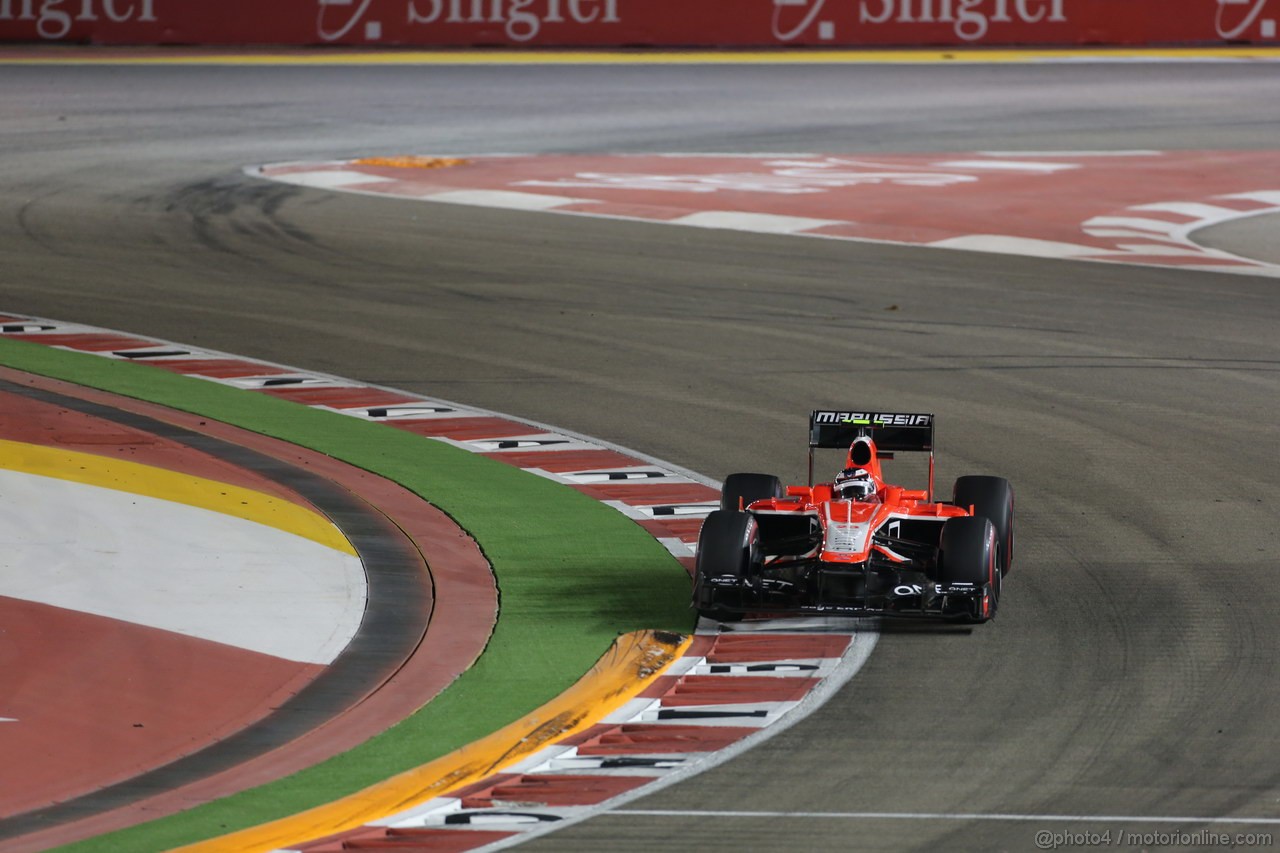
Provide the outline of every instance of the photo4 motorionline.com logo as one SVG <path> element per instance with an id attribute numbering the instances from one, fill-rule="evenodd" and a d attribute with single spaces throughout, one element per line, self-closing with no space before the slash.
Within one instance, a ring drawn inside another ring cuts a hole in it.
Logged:
<path id="1" fill-rule="evenodd" d="M 1041 850 L 1053 850 L 1073 848 L 1153 848 L 1157 847 L 1199 849 L 1219 847 L 1236 848 L 1270 847 L 1274 842 L 1274 833 L 1234 833 L 1211 830 L 1185 831 L 1132 831 L 1116 829 L 1109 829 L 1101 832 L 1085 831 L 1057 831 L 1041 830 L 1035 834 L 1035 847 Z"/>

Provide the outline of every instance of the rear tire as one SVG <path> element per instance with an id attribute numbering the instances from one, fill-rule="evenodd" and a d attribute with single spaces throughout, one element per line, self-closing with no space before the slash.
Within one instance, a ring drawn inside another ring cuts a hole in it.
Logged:
<path id="1" fill-rule="evenodd" d="M 736 473 L 728 476 L 723 485 L 721 496 L 721 510 L 734 511 L 744 509 L 754 502 L 760 500 L 784 497 L 785 491 L 778 477 L 771 475 L 755 473 Z"/>
<path id="2" fill-rule="evenodd" d="M 986 622 L 995 615 L 999 599 L 1001 576 L 998 566 L 999 551 L 996 539 L 997 531 L 988 519 L 980 517 L 959 517 L 948 519 L 943 526 L 940 541 L 940 553 L 937 579 L 940 584 L 971 584 L 982 590 L 975 612 L 969 615 L 967 621 L 978 623 Z"/>
<path id="3" fill-rule="evenodd" d="M 992 476 L 962 476 L 957 479 L 954 486 L 952 503 L 966 509 L 972 506 L 975 515 L 989 520 L 995 529 L 998 548 L 997 558 L 1002 575 L 1007 575 L 1012 566 L 1015 540 L 1014 527 L 1014 494 L 1012 486 L 1006 479 Z"/>
<path id="4" fill-rule="evenodd" d="M 762 557 L 760 550 L 758 527 L 753 516 L 745 512 L 718 510 L 710 513 L 704 522 L 699 537 L 694 579 L 693 605 L 700 615 L 719 621 L 737 621 L 742 615 L 726 610 L 721 597 L 727 594 L 732 596 L 739 605 L 743 596 L 741 584 L 758 571 Z M 727 588 L 710 582 L 712 578 L 733 579 Z"/>

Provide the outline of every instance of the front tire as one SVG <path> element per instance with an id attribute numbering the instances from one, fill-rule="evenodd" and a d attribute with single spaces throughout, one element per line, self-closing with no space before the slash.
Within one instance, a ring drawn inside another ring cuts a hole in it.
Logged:
<path id="1" fill-rule="evenodd" d="M 740 607 L 747 592 L 746 585 L 753 574 L 758 574 L 761 558 L 758 527 L 753 516 L 745 512 L 717 510 L 708 515 L 700 531 L 694 577 L 693 605 L 700 615 L 719 621 L 736 621 L 742 614 L 725 609 L 725 604 L 732 603 Z"/>
<path id="2" fill-rule="evenodd" d="M 1014 554 L 1014 493 L 1011 485 L 1005 478 L 975 475 L 959 477 L 955 482 L 952 504 L 967 509 L 972 506 L 974 515 L 988 519 L 995 529 L 999 552 L 997 557 L 1002 575 L 1007 575 L 1011 568 Z"/>
<path id="3" fill-rule="evenodd" d="M 937 580 L 940 585 L 969 584 L 979 590 L 973 611 L 967 614 L 967 621 L 982 623 L 994 617 L 998 604 L 1002 577 L 999 569 L 998 558 L 997 531 L 988 519 L 976 516 L 951 518 L 944 523 L 941 534 Z"/>

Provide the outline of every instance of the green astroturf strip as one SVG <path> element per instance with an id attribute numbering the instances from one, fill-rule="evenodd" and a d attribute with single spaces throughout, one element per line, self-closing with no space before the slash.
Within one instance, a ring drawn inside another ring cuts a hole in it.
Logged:
<path id="1" fill-rule="evenodd" d="M 188 411 L 311 448 L 396 481 L 443 509 L 481 544 L 497 575 L 501 605 L 497 626 L 481 659 L 435 699 L 408 719 L 357 748 L 285 779 L 173 816 L 62 848 L 69 851 L 163 850 L 296 813 L 353 792 L 465 745 L 520 717 L 562 692 L 590 668 L 619 633 L 648 628 L 690 633 L 695 620 L 688 606 L 688 578 L 680 564 L 640 527 L 613 510 L 575 490 L 493 460 L 393 428 L 142 365 L 0 338 L 0 364 Z"/>

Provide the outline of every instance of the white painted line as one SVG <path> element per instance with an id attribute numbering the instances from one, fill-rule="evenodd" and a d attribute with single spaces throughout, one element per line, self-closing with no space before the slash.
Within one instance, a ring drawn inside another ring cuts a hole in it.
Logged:
<path id="1" fill-rule="evenodd" d="M 632 508 L 639 512 L 641 518 L 688 517 L 704 516 L 720 507 L 719 501 L 705 502 L 677 504 L 638 505 Z"/>
<path id="2" fill-rule="evenodd" d="M 22 334 L 26 335 L 33 334 L 45 334 L 58 331 L 56 327 L 43 324 L 22 322 L 5 322 L 0 325 L 0 334 Z"/>
<path id="3" fill-rule="evenodd" d="M 393 179 L 349 170 L 320 170 L 316 171 L 296 172 L 280 174 L 273 174 L 269 176 L 272 180 L 321 189 L 339 189 L 358 185 L 394 182 Z"/>
<path id="4" fill-rule="evenodd" d="M 1171 234 L 1184 228 L 1186 223 L 1177 223 L 1165 220 L 1135 217 L 1109 216 L 1100 216 L 1086 220 L 1081 227 L 1088 232 L 1094 227 L 1113 227 L 1133 229 L 1140 231 L 1161 234 Z"/>
<path id="5" fill-rule="evenodd" d="M 1164 152 L 1159 150 L 1141 149 L 1131 150 L 1073 150 L 1051 151 L 984 151 L 976 152 L 985 156 L 1016 158 L 1039 157 L 1074 158 L 1083 157 L 1123 157 L 1162 156 Z"/>
<path id="6" fill-rule="evenodd" d="M 633 721 L 646 724 L 692 726 L 761 728 L 775 724 L 785 714 L 794 708 L 797 701 L 703 705 L 683 705 L 667 706 L 660 703 L 641 712 Z"/>
<path id="7" fill-rule="evenodd" d="M 456 190 L 420 196 L 423 200 L 448 203 L 536 211 L 549 210 L 568 205 L 596 203 L 592 200 L 544 194 L 491 190 Z"/>
<path id="8" fill-rule="evenodd" d="M 1100 247 L 1002 235 L 967 235 L 932 242 L 925 244 L 933 248 L 956 249 L 1059 259 L 1068 259 L 1095 256 L 1108 250 Z"/>
<path id="9" fill-rule="evenodd" d="M 481 452 L 496 452 L 518 450 L 535 450 L 560 449 L 569 440 L 546 436 L 539 437 L 507 437 L 491 439 L 473 440 L 465 442 L 470 447 Z"/>
<path id="10" fill-rule="evenodd" d="M 1179 245 L 1123 243 L 1117 247 L 1125 252 L 1140 255 L 1170 257 L 1190 257 L 1199 258 L 1216 257 L 1224 259 L 1235 259 L 1227 253 L 1191 245 Z"/>
<path id="11" fill-rule="evenodd" d="M 372 421 L 413 420 L 428 420 L 445 418 L 480 417 L 478 414 L 441 405 L 435 405 L 428 403 L 410 403 L 375 406 L 364 406 L 345 408 L 337 408 L 321 405 L 314 408 L 346 415 Z"/>
<path id="12" fill-rule="evenodd" d="M 1262 202 L 1280 207 L 1280 190 L 1267 190 L 1263 191 L 1246 192 L 1221 196 L 1221 198 L 1236 199 L 1247 199 Z M 1269 211 L 1254 211 L 1256 213 L 1267 212 Z"/>
<path id="13" fill-rule="evenodd" d="M 611 762 L 617 762 L 617 758 L 612 756 L 578 756 L 575 750 L 573 755 L 552 759 L 541 770 L 548 773 L 568 773 L 589 775 L 606 773 L 612 776 L 636 776 L 657 777 L 683 766 L 690 760 L 687 756 L 659 755 L 645 756 L 629 755 L 624 758 L 636 760 L 636 765 L 631 767 L 624 766 L 610 767 L 604 766 Z"/>
<path id="14" fill-rule="evenodd" d="M 1128 229 L 1098 228 L 1090 228 L 1086 230 L 1089 236 L 1100 238 L 1134 238 L 1148 240 L 1164 240 L 1175 245 L 1187 245 L 1187 241 L 1181 236 L 1173 236 L 1156 234 L 1151 232 Z"/>
<path id="15" fill-rule="evenodd" d="M 598 725 L 607 726 L 624 725 L 635 721 L 644 713 L 659 706 L 659 698 L 632 698 L 600 720 Z M 668 670 L 662 676 L 666 678 L 678 677 L 686 673 L 673 673 Z"/>
<path id="16" fill-rule="evenodd" d="M 689 482 L 687 478 L 683 478 L 653 466 L 636 466 L 625 468 L 603 469 L 562 473 L 558 475 L 567 481 L 582 484 L 598 484 L 609 483 L 617 485 L 624 484 L 643 484 Z"/>
<path id="17" fill-rule="evenodd" d="M 616 500 L 603 501 L 605 505 L 609 506 L 632 520 L 640 521 L 652 519 L 652 515 L 642 512 L 640 508 L 629 505 L 624 502 Z"/>
<path id="18" fill-rule="evenodd" d="M 701 817 L 784 818 L 866 820 L 908 820 L 1051 822 L 1196 824 L 1280 825 L 1280 818 L 1170 816 L 1075 815 L 1035 814 L 896 812 L 814 812 L 683 810 L 615 810 L 611 813 L 621 816 Z"/>
<path id="19" fill-rule="evenodd" d="M 1032 172 L 1045 174 L 1080 168 L 1080 164 L 1040 162 L 1016 160 L 958 160 L 934 163 L 934 167 L 967 170 L 1017 171 Z"/>
<path id="20" fill-rule="evenodd" d="M 430 816 L 424 822 L 414 825 L 423 828 L 445 828 L 464 831 L 470 829 L 504 831 L 518 833 L 523 829 L 534 826 L 563 826 L 571 818 L 580 818 L 588 808 L 579 806 L 562 806 L 529 808 L 516 804 L 497 804 L 492 808 L 472 809 L 460 808 L 452 812 L 446 824 L 446 814 L 440 813 Z M 516 834 L 515 839 L 524 838 L 528 835 Z M 471 850 L 489 849 L 477 847 Z"/>
<path id="21" fill-rule="evenodd" d="M 748 662 L 718 663 L 705 662 L 694 668 L 692 675 L 713 675 L 729 677 L 741 676 L 750 677 L 796 677 L 819 678 L 825 677 L 838 663 L 839 658 L 815 658 L 811 659 L 776 660 Z"/>
<path id="22" fill-rule="evenodd" d="M 301 161 L 287 161 L 255 166 L 244 167 L 245 174 L 256 175 L 273 179 L 275 172 L 280 171 L 303 168 L 309 170 L 318 167 L 332 167 L 336 169 L 348 166 L 353 161 L 349 160 L 328 160 L 323 161 L 305 160 Z"/>
<path id="23" fill-rule="evenodd" d="M 1233 218 L 1247 212 L 1236 209 L 1196 202 L 1180 202 L 1174 201 L 1129 206 L 1128 210 L 1144 211 L 1167 212 L 1179 214 L 1199 220 L 1216 220 L 1224 218 Z"/>
<path id="24" fill-rule="evenodd" d="M 1280 266 L 1266 265 L 1257 265 L 1257 262 L 1249 262 L 1256 265 L 1243 264 L 1227 265 L 1205 264 L 1180 264 L 1174 265 L 1164 264 L 1158 265 L 1162 268 L 1206 272 L 1240 274 L 1262 277 L 1275 278 L 1280 278 Z"/>
<path id="25" fill-rule="evenodd" d="M 446 441 L 474 452 L 489 453 L 537 451 L 553 451 L 599 449 L 594 445 L 580 441 L 565 435 L 550 433 L 537 433 L 485 439 L 455 440 L 439 436 L 432 436 L 438 440 Z"/>
<path id="26" fill-rule="evenodd" d="M 113 331 L 78 324 L 60 323 L 33 318 L 28 318 L 17 323 L 5 323 L 2 327 L 5 334 L 43 335 L 86 334 L 99 334 L 105 331 L 109 332 Z M 113 332 L 124 336 L 139 337 L 121 332 Z"/>
<path id="27" fill-rule="evenodd" d="M 685 655 L 672 663 L 663 674 L 664 677 L 678 677 L 689 674 L 695 671 L 697 667 L 705 663 L 706 659 L 701 656 Z"/>
<path id="28" fill-rule="evenodd" d="M 792 234 L 826 226 L 846 224 L 844 221 L 731 211 L 704 211 L 687 215 L 670 221 L 671 224 L 698 227 L 737 230 L 762 233 L 785 234 Z"/>
<path id="29" fill-rule="evenodd" d="M 633 467 L 567 472 L 555 472 L 535 467 L 527 467 L 523 470 L 563 484 L 582 485 L 608 485 L 616 487 L 655 485 L 687 484 L 695 481 L 671 471 L 648 465 L 637 465 Z"/>
<path id="30" fill-rule="evenodd" d="M 383 819 L 369 822 L 367 826 L 394 826 L 400 828 L 410 828 L 422 826 L 429 820 L 436 816 L 457 812 L 462 808 L 460 799 L 453 797 L 437 797 L 420 804 L 410 809 L 389 816 Z"/>
<path id="31" fill-rule="evenodd" d="M 274 374 L 225 378 L 219 377 L 202 376 L 198 374 L 183 374 L 247 390 L 302 388 L 337 388 L 341 387 L 352 388 L 361 387 L 356 383 L 323 376 L 295 373 L 293 374 Z"/>
<path id="32" fill-rule="evenodd" d="M 121 360 L 132 361 L 198 360 L 210 360 L 216 357 L 203 352 L 177 347 L 151 347 L 122 348 L 117 350 L 103 351 L 99 353 L 105 357 Z"/>

